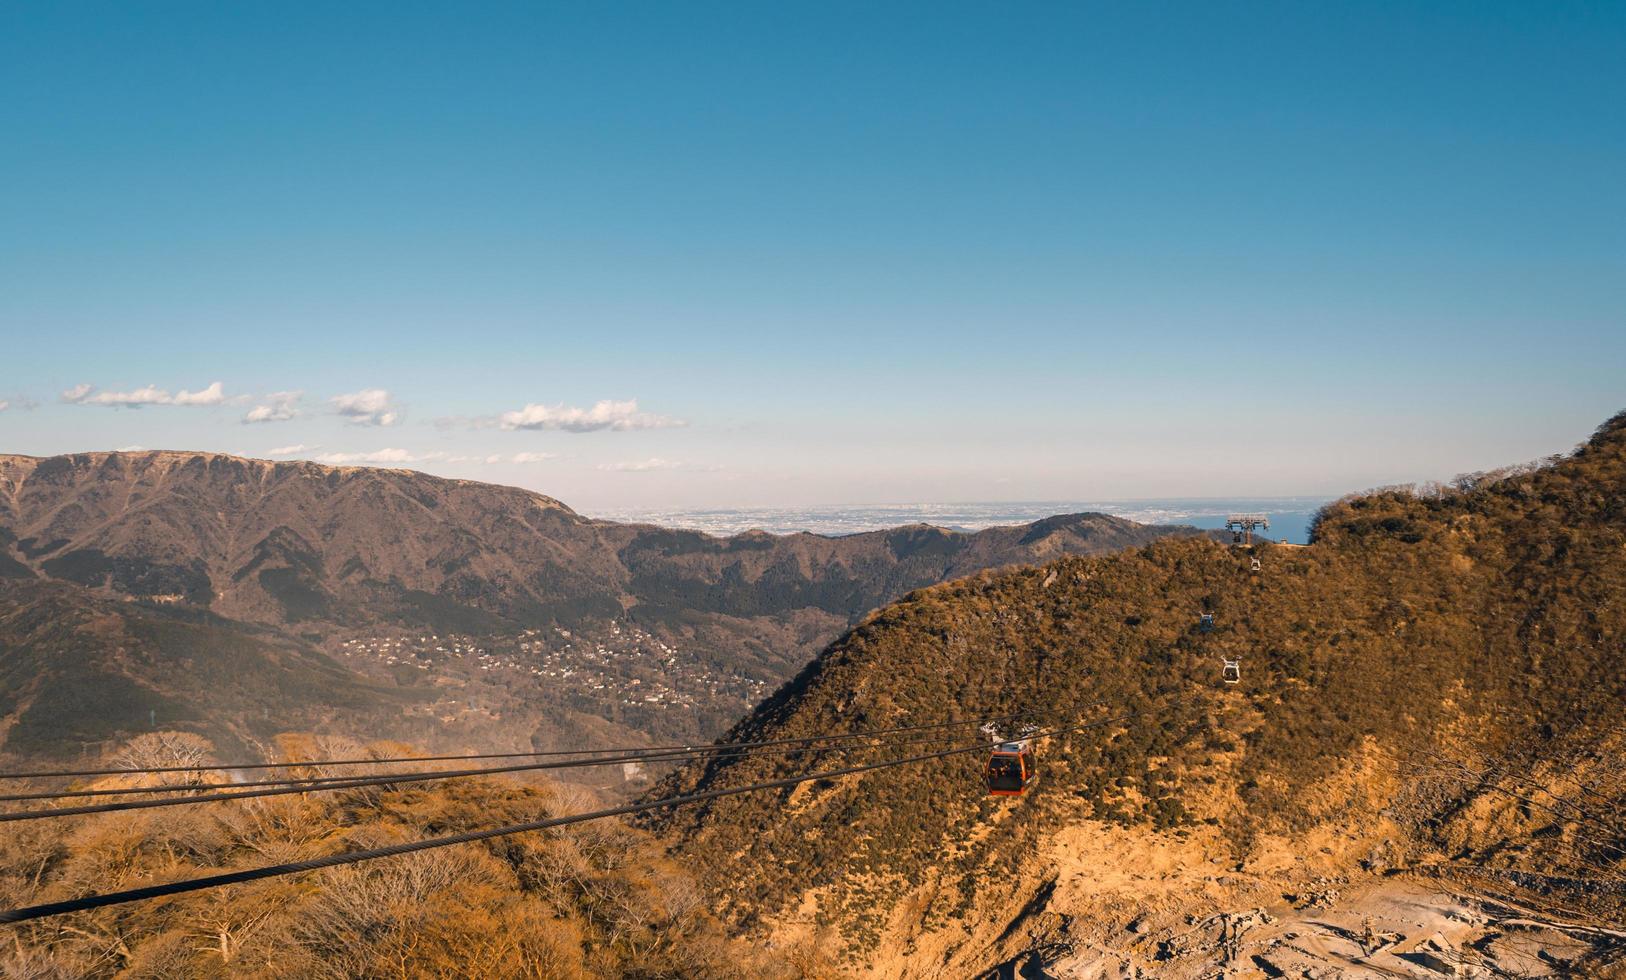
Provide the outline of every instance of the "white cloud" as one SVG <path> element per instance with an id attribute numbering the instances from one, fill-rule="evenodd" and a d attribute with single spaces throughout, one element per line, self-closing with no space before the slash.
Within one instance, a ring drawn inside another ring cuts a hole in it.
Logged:
<path id="1" fill-rule="evenodd" d="M 169 392 L 161 390 L 152 385 L 125 392 L 103 392 L 87 395 L 80 400 L 80 404 L 89 404 L 112 405 L 126 407 L 140 407 L 146 405 L 169 404 L 173 402 L 173 397 Z"/>
<path id="2" fill-rule="evenodd" d="M 294 444 L 291 445 L 273 448 L 267 452 L 267 456 L 291 456 L 310 451 L 320 447 L 316 446 L 303 444 Z"/>
<path id="3" fill-rule="evenodd" d="M 60 393 L 62 401 L 72 404 L 97 405 L 131 408 L 138 408 L 149 405 L 210 406 L 218 405 L 225 401 L 222 382 L 215 381 L 204 389 L 194 392 L 183 390 L 175 394 L 151 385 L 125 392 L 99 392 L 90 384 L 79 384 Z"/>
<path id="4" fill-rule="evenodd" d="M 682 471 L 697 472 L 720 472 L 726 468 L 720 465 L 690 463 L 658 457 L 653 457 L 642 460 L 599 464 L 596 468 L 603 471 L 620 472 Z"/>
<path id="5" fill-rule="evenodd" d="M 389 391 L 382 389 L 365 389 L 354 393 L 338 395 L 330 399 L 337 413 L 356 425 L 387 426 L 394 425 L 399 419 L 399 413 L 391 401 Z"/>
<path id="6" fill-rule="evenodd" d="M 139 445 L 126 445 L 118 448 L 116 451 L 121 452 L 142 452 L 146 451 L 146 447 Z"/>
<path id="7" fill-rule="evenodd" d="M 207 406 L 219 404 L 225 400 L 222 382 L 216 381 L 203 390 L 196 392 L 181 391 L 173 398 L 173 405 Z"/>
<path id="8" fill-rule="evenodd" d="M 330 465 L 406 465 L 438 462 L 443 463 L 493 465 L 506 462 L 524 464 L 541 462 L 557 458 L 553 453 L 522 452 L 510 455 L 497 454 L 479 455 L 453 454 L 441 451 L 416 452 L 402 448 L 391 447 L 376 450 L 355 452 L 334 452 L 310 456 L 313 461 Z M 268 452 L 270 456 L 291 455 L 320 448 L 315 446 L 294 445 L 279 448 Z"/>
<path id="9" fill-rule="evenodd" d="M 519 464 L 529 464 L 538 463 L 558 458 L 556 454 L 539 452 L 521 452 L 508 456 L 496 453 L 483 456 L 469 455 L 448 455 L 440 453 L 432 453 L 421 456 L 420 460 L 437 460 L 456 463 L 475 463 L 491 465 L 507 462 Z"/>
<path id="10" fill-rule="evenodd" d="M 402 448 L 386 448 L 377 450 L 362 452 L 321 454 L 313 457 L 316 462 L 333 465 L 384 464 L 406 464 L 442 460 L 446 458 L 446 454 L 438 452 L 416 454 Z"/>
<path id="11" fill-rule="evenodd" d="M 10 402 L 5 400 L 0 400 L 0 412 L 6 411 L 10 406 Z"/>
<path id="12" fill-rule="evenodd" d="M 639 411 L 637 400 L 601 400 L 588 409 L 562 405 L 548 405 L 529 403 L 521 409 L 502 413 L 498 420 L 503 429 L 558 430 L 580 433 L 607 430 L 619 431 L 683 426 L 683 421 Z"/>
<path id="13" fill-rule="evenodd" d="M 263 423 L 289 420 L 299 415 L 298 403 L 303 394 L 302 390 L 270 393 L 264 403 L 253 407 L 241 420 L 243 424 Z"/>
<path id="14" fill-rule="evenodd" d="M 614 463 L 599 464 L 597 468 L 604 471 L 625 472 L 644 472 L 662 470 L 672 470 L 686 468 L 681 462 L 655 457 L 645 460 Z"/>

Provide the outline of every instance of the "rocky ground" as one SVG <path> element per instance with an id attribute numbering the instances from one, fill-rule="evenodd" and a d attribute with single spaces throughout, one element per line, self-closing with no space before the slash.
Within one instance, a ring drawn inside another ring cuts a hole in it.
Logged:
<path id="1" fill-rule="evenodd" d="M 1058 835 L 1008 889 L 990 881 L 986 900 L 966 920 L 974 928 L 919 929 L 907 906 L 896 914 L 882 953 L 868 966 L 866 975 L 909 980 L 1052 978 L 1056 980 L 1216 980 L 1492 977 L 1626 977 L 1626 930 L 1603 929 L 1500 897 L 1443 874 L 1439 867 L 1361 869 L 1384 848 L 1383 826 L 1366 835 L 1322 829 L 1299 841 L 1265 840 L 1240 863 L 1203 836 L 1156 835 L 1098 824 L 1079 824 Z M 780 939 L 810 934 L 812 903 L 806 921 L 781 923 Z M 930 882 L 922 885 L 922 903 L 929 902 Z"/>
<path id="2" fill-rule="evenodd" d="M 1045 977 L 1081 980 L 1154 977 L 1250 980 L 1254 978 L 1475 977 L 1597 976 L 1587 958 L 1626 938 L 1559 921 L 1514 904 L 1421 880 L 1401 878 L 1347 881 L 1294 903 L 1286 900 L 1199 916 L 1135 920 L 1121 936 L 1092 939 L 1088 928 L 1009 961 L 985 975 L 992 977 Z"/>

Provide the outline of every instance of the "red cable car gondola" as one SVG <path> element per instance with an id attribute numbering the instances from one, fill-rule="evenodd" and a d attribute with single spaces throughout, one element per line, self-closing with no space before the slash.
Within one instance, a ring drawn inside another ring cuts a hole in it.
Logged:
<path id="1" fill-rule="evenodd" d="M 1038 778 L 1034 751 L 1029 741 L 1025 740 L 1001 743 L 992 751 L 987 768 L 986 777 L 989 795 L 1000 796 L 1018 796 Z"/>

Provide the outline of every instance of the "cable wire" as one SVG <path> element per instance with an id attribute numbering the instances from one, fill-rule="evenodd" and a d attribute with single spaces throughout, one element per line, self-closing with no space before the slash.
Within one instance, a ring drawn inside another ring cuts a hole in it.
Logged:
<path id="1" fill-rule="evenodd" d="M 296 762 L 257 763 L 133 768 L 118 768 L 0 773 L 0 780 L 59 778 L 80 778 L 113 775 L 264 770 L 323 766 L 356 765 L 551 757 L 586 754 L 721 750 L 741 746 L 750 747 L 852 738 L 1011 720 L 1022 715 L 1018 713 L 992 718 L 968 719 L 818 737 L 751 742 L 698 744 L 694 742 L 651 746 L 522 752 L 300 761 Z"/>
<path id="2" fill-rule="evenodd" d="M 498 767 L 473 770 L 432 770 L 420 772 L 318 776 L 224 783 L 181 784 L 173 783 L 154 786 L 47 791 L 0 795 L 0 802 L 15 802 L 216 790 L 242 790 L 265 786 L 294 786 L 300 791 L 318 791 L 330 784 L 376 779 L 381 783 L 404 781 L 408 776 L 454 778 L 484 774 L 583 767 L 588 768 L 629 763 L 653 763 L 699 759 L 735 759 L 748 755 L 818 753 L 870 747 L 857 745 L 849 741 L 839 745 L 791 747 L 785 746 L 750 747 L 743 742 L 720 749 L 709 748 L 679 752 L 541 763 L 519 767 Z M 953 737 L 947 733 L 898 737 L 879 736 L 889 745 L 907 744 Z M 177 802 L 208 801 L 202 797 L 176 797 Z M 43 811 L 58 815 L 70 815 L 68 810 Z"/>
<path id="3" fill-rule="evenodd" d="M 16 923 L 52 916 L 328 868 L 380 858 L 615 817 L 680 806 L 747 793 L 792 786 L 811 781 L 835 778 L 982 751 L 999 744 L 998 739 L 938 752 L 716 790 L 711 790 L 602 810 L 352 852 L 346 852 L 303 861 L 254 868 L 15 909 L 0 911 L 0 924 Z M 1141 713 L 1135 713 L 1028 735 L 1029 739 L 1043 739 L 1127 719 Z"/>
<path id="4" fill-rule="evenodd" d="M 910 732 L 976 722 L 964 721 L 931 725 L 909 726 L 882 731 L 763 741 L 755 743 L 735 743 L 682 753 L 571 760 L 423 773 L 396 773 L 368 776 L 318 777 L 323 781 L 267 781 L 278 784 L 269 788 L 247 788 L 225 792 L 211 792 L 195 795 L 4 812 L 0 812 L 0 823 L 157 808 L 315 792 L 322 792 L 532 771 L 591 767 L 637 762 L 681 761 L 696 758 L 714 757 L 721 753 L 737 753 L 743 748 L 758 748 L 875 737 L 893 732 Z M 810 751 L 821 751 L 832 747 L 809 746 Z M 1094 706 L 1106 702 L 1096 701 L 1080 707 Z"/>

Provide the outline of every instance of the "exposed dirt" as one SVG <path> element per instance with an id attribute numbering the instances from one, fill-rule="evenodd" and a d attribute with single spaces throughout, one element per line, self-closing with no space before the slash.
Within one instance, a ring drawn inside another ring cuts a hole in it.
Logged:
<path id="1" fill-rule="evenodd" d="M 1405 876 L 1387 879 L 1354 879 L 1290 900 L 1284 896 L 1249 907 L 1248 897 L 1268 898 L 1269 881 L 1250 881 L 1212 914 L 1148 915 L 1113 937 L 1109 930 L 1087 929 L 1011 959 L 992 976 L 1076 978 L 1164 977 L 1173 978 L 1377 977 L 1590 976 L 1581 962 L 1611 938 L 1539 917 L 1515 906 Z"/>
<path id="2" fill-rule="evenodd" d="M 991 883 L 972 914 L 946 926 L 923 930 L 921 911 L 932 906 L 937 884 L 923 881 L 914 899 L 894 909 L 880 952 L 854 975 L 911 980 L 962 978 L 1055 978 L 1059 980 L 1317 978 L 1563 977 L 1611 975 L 1598 965 L 1601 950 L 1626 951 L 1626 931 L 1612 933 L 1577 924 L 1444 882 L 1421 872 L 1362 871 L 1355 855 L 1383 851 L 1382 825 L 1367 836 L 1321 830 L 1300 841 L 1265 840 L 1241 863 L 1224 854 L 1213 838 L 1156 834 L 1084 822 L 1058 833 L 1017 883 Z M 781 941 L 809 939 L 816 902 L 808 902 L 775 933 Z"/>

